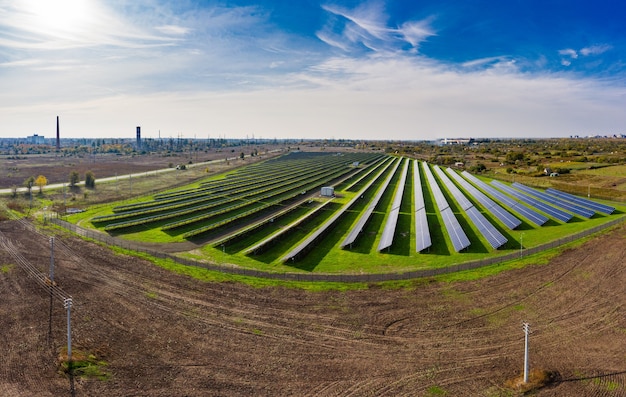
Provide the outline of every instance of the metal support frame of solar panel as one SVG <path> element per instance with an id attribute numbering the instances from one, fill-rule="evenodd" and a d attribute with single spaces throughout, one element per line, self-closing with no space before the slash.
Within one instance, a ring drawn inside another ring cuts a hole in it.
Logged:
<path id="1" fill-rule="evenodd" d="M 490 183 L 509 194 L 532 206 L 561 221 L 567 223 L 574 216 L 553 206 L 532 197 L 527 194 L 515 189 L 500 182 L 495 180 Z"/>
<path id="2" fill-rule="evenodd" d="M 585 207 L 589 208 L 602 213 L 609 215 L 615 211 L 614 207 L 594 202 L 595 201 L 590 200 L 561 191 L 551 188 L 546 189 L 546 193 Z"/>
<path id="3" fill-rule="evenodd" d="M 463 230 L 454 214 L 450 208 L 448 203 L 433 175 L 431 170 L 426 162 L 422 162 L 423 168 L 432 192 L 435 198 L 435 202 L 443 220 L 446 231 L 453 244 L 455 251 L 458 252 L 470 246 L 470 242 L 469 239 Z"/>
<path id="4" fill-rule="evenodd" d="M 451 168 L 447 168 L 446 171 L 458 183 L 464 188 L 466 192 L 480 203 L 489 212 L 498 219 L 510 229 L 513 230 L 521 225 L 521 221 L 507 211 L 494 201 L 464 179 L 455 171 Z"/>
<path id="5" fill-rule="evenodd" d="M 401 158 L 397 160 L 399 161 L 395 161 L 395 165 L 384 182 L 377 192 L 376 196 L 371 200 L 367 208 L 350 232 L 348 236 L 344 240 L 340 246 L 342 249 L 354 243 L 354 242 L 365 226 L 369 219 L 376 206 L 380 200 L 401 162 Z"/>
<path id="6" fill-rule="evenodd" d="M 413 164 L 414 186 L 414 198 L 416 211 L 415 214 L 415 230 L 416 252 L 424 251 L 424 249 L 429 248 L 432 244 L 431 238 L 428 226 L 427 217 L 419 169 L 418 161 L 414 159 Z"/>
<path id="7" fill-rule="evenodd" d="M 595 211 L 585 208 L 539 191 L 522 184 L 514 182 L 512 186 L 516 188 L 532 195 L 549 203 L 553 205 L 587 218 L 591 218 L 595 215 Z"/>
<path id="8" fill-rule="evenodd" d="M 462 206 L 464 211 L 470 218 L 474 225 L 478 230 L 494 249 L 497 249 L 508 241 L 496 227 L 491 224 L 481 212 L 475 208 L 473 204 L 465 195 L 448 177 L 441 168 L 435 165 L 435 169 L 443 183 L 452 194 L 456 201 Z"/>
<path id="9" fill-rule="evenodd" d="M 549 218 L 529 208 L 491 186 L 464 170 L 462 174 L 465 178 L 472 182 L 489 194 L 511 209 L 537 225 L 540 226 L 544 225 L 549 219 Z"/>
<path id="10" fill-rule="evenodd" d="M 398 182 L 392 203 L 392 206 L 386 221 L 378 247 L 378 252 L 388 248 L 392 245 L 400 209 L 402 202 L 404 187 L 405 187 L 410 159 L 405 159 L 400 178 Z"/>

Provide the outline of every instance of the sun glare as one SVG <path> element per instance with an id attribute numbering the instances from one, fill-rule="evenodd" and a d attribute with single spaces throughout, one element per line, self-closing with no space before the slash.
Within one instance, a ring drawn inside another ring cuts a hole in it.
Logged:
<path id="1" fill-rule="evenodd" d="M 91 1 L 87 0 L 57 0 L 53 1 L 41 0 L 24 0 L 25 8 L 32 18 L 36 28 L 41 29 L 43 33 L 54 35 L 78 34 L 88 29 L 90 23 L 92 18 Z"/>

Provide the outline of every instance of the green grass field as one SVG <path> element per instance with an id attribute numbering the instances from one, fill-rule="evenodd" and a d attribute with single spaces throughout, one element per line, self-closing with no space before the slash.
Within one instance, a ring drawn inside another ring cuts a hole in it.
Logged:
<path id="1" fill-rule="evenodd" d="M 309 236 L 355 196 L 361 187 L 348 190 L 336 191 L 337 198 L 321 211 L 282 235 L 260 255 L 245 255 L 246 249 L 286 227 L 316 207 L 317 198 L 268 223 L 222 245 L 205 244 L 199 249 L 177 253 L 182 257 L 222 264 L 228 264 L 273 272 L 364 273 L 406 272 L 414 270 L 440 268 L 459 263 L 483 259 L 487 257 L 509 254 L 572 235 L 622 216 L 626 213 L 626 206 L 611 203 L 618 210 L 612 215 L 596 214 L 591 220 L 575 216 L 568 224 L 551 220 L 542 228 L 518 216 L 523 222 L 517 230 L 510 230 L 478 205 L 474 203 L 508 240 L 504 246 L 495 251 L 472 225 L 469 219 L 456 205 L 449 194 L 445 192 L 452 209 L 469 238 L 471 244 L 469 248 L 459 253 L 455 252 L 447 236 L 429 190 L 423 189 L 431 237 L 433 244 L 429 249 L 421 253 L 415 252 L 415 239 L 413 183 L 412 167 L 410 167 L 407 182 L 402 190 L 403 197 L 393 245 L 380 253 L 377 249 L 399 179 L 400 168 L 396 172 L 362 232 L 350 249 L 341 249 L 340 244 L 346 237 L 386 176 L 381 176 L 374 184 L 329 230 L 303 258 L 285 264 L 280 259 L 288 252 Z M 137 226 L 113 235 L 131 241 L 167 244 L 185 241 L 180 231 L 170 232 L 160 230 L 158 222 L 156 227 Z M 113 213 L 113 208 L 120 203 L 111 203 L 90 209 L 83 213 L 67 216 L 66 220 L 84 227 L 102 229 L 103 225 L 92 223 L 94 217 Z M 198 181 L 184 188 L 198 187 L 201 181 L 217 180 L 228 176 L 221 174 Z M 148 201 L 152 197 L 142 197 L 125 203 Z M 239 227 L 253 221 L 244 219 Z M 214 234 L 225 233 L 224 229 L 217 229 Z M 344 182 L 335 187 L 350 185 Z M 375 171 L 366 180 L 375 176 Z"/>

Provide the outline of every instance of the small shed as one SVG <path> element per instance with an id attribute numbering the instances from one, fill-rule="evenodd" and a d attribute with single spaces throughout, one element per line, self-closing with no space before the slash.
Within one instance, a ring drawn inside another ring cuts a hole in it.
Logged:
<path id="1" fill-rule="evenodd" d="M 334 195 L 334 187 L 331 186 L 321 187 L 321 196 L 326 197 L 333 197 Z"/>

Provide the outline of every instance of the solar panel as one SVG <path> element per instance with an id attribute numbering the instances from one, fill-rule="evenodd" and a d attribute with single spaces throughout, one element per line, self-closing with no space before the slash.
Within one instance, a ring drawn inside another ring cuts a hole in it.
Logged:
<path id="1" fill-rule="evenodd" d="M 488 241 L 491 246 L 496 249 L 503 245 L 508 241 L 507 238 L 500 233 L 484 216 L 475 206 L 470 208 L 465 211 L 479 231 Z"/>
<path id="2" fill-rule="evenodd" d="M 553 196 L 547 194 L 519 183 L 516 182 L 512 184 L 516 188 L 528 193 L 549 203 L 586 218 L 591 218 L 595 213 L 594 211 L 577 205 Z"/>
<path id="3" fill-rule="evenodd" d="M 384 227 L 378 247 L 378 251 L 380 251 L 391 246 L 392 245 L 396 227 L 401 204 L 402 204 L 403 194 L 407 176 L 410 160 L 406 158 L 399 181 L 397 185 L 392 204 L 392 207 Z"/>
<path id="4" fill-rule="evenodd" d="M 361 216 L 346 238 L 341 244 L 341 248 L 351 245 L 356 239 L 366 224 L 379 201 L 396 171 L 402 159 L 397 160 L 399 161 L 395 161 L 395 165 L 382 185 L 379 189 L 376 195 L 370 202 L 367 208 Z M 382 170 L 375 177 L 367 186 L 368 188 L 392 163 L 391 163 Z M 360 193 L 355 197 L 357 198 L 362 193 Z M 366 190 L 363 188 L 362 192 Z"/>
<path id="5" fill-rule="evenodd" d="M 452 182 L 438 166 L 433 167 L 443 183 L 448 190 L 462 209 L 465 210 L 473 206 L 473 205 L 467 198 Z"/>
<path id="6" fill-rule="evenodd" d="M 462 175 L 489 194 L 511 209 L 537 225 L 541 226 L 547 222 L 549 218 L 529 208 L 491 186 L 466 171 L 462 171 Z"/>
<path id="7" fill-rule="evenodd" d="M 556 196 L 563 199 L 580 205 L 608 215 L 612 214 L 615 210 L 614 207 L 594 202 L 595 201 L 590 200 L 551 188 L 546 189 L 546 193 Z"/>
<path id="8" fill-rule="evenodd" d="M 428 226 L 427 218 L 422 187 L 418 163 L 416 159 L 413 162 L 414 188 L 414 198 L 416 211 L 415 214 L 415 225 L 416 253 L 432 246 L 431 238 Z"/>
<path id="9" fill-rule="evenodd" d="M 470 242 L 458 221 L 449 207 L 446 207 L 441 213 L 447 232 L 453 244 L 455 251 L 459 252 L 465 248 L 469 247 Z"/>
<path id="10" fill-rule="evenodd" d="M 416 252 L 422 251 L 432 245 L 431 237 L 429 232 L 427 220 L 427 216 L 425 208 L 422 208 L 415 213 L 416 233 Z"/>
<path id="11" fill-rule="evenodd" d="M 431 190 L 435 198 L 436 205 L 442 217 L 446 231 L 453 244 L 455 251 L 458 252 L 470 245 L 470 242 L 450 208 L 447 201 L 435 179 L 430 168 L 426 162 L 421 162 Z"/>
<path id="12" fill-rule="evenodd" d="M 460 175 L 450 168 L 445 169 L 451 177 L 455 179 L 465 190 L 467 192 L 490 212 L 494 216 L 509 228 L 513 230 L 521 224 L 521 221 L 511 214 L 490 198 L 480 191 L 466 180 L 461 177 Z"/>
<path id="13" fill-rule="evenodd" d="M 506 243 L 508 241 L 485 217 L 469 200 L 465 195 L 447 176 L 439 167 L 434 167 L 442 181 L 452 193 L 454 197 L 468 215 L 476 228 L 490 244 L 495 249 Z"/>
<path id="14" fill-rule="evenodd" d="M 422 167 L 425 173 L 428 183 L 435 198 L 435 202 L 440 212 L 449 206 L 447 200 L 443 194 L 436 181 L 434 177 L 430 168 L 426 162 L 422 162 Z"/>
<path id="15" fill-rule="evenodd" d="M 494 180 L 491 183 L 496 186 L 500 189 L 520 200 L 527 204 L 532 206 L 565 223 L 569 221 L 574 216 L 553 206 L 545 203 L 517 190 L 510 187 L 498 181 Z"/>

